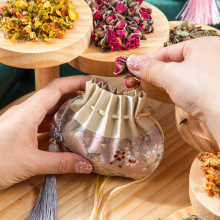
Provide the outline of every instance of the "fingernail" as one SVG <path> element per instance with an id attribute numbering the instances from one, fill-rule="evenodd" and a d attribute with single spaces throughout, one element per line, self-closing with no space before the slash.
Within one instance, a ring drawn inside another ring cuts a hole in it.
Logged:
<path id="1" fill-rule="evenodd" d="M 92 169 L 92 165 L 90 163 L 82 161 L 80 161 L 76 163 L 75 168 L 77 169 L 75 169 L 77 173 L 91 173 Z"/>
<path id="2" fill-rule="evenodd" d="M 130 55 L 127 61 L 127 65 L 129 68 L 130 69 L 136 71 L 140 71 L 141 67 L 142 67 L 146 60 L 146 57 L 142 56 L 135 55 L 131 55 L 131 57 Z"/>

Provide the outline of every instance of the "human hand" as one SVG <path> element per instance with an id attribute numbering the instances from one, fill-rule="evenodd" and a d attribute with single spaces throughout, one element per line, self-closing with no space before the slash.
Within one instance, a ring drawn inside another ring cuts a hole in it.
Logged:
<path id="1" fill-rule="evenodd" d="M 36 93 L 20 105 L 14 106 L 0 116 L 0 178 L 0 191 L 14 184 L 22 181 L 32 176 L 43 174 L 50 174 L 73 173 L 80 172 L 85 173 L 89 173 L 93 170 L 91 164 L 88 160 L 81 156 L 73 153 L 65 152 L 55 152 L 57 153 L 42 151 L 38 149 L 38 139 L 37 141 L 38 126 L 51 122 L 52 117 L 63 102 L 67 99 L 75 96 L 77 91 L 85 89 L 85 82 L 92 78 L 85 76 L 76 76 L 72 77 L 68 77 L 56 79 L 51 82 Z"/>
<path id="2" fill-rule="evenodd" d="M 145 81 L 162 87 L 167 91 L 174 103 L 180 107 L 189 114 L 191 118 L 195 118 L 199 120 L 202 128 L 208 137 L 213 138 L 217 141 L 220 147 L 220 137 L 219 133 L 220 129 L 220 67 L 220 38 L 216 37 L 205 37 L 203 38 L 198 38 L 194 40 L 187 41 L 168 47 L 162 49 L 146 57 L 133 55 L 128 58 L 127 65 L 130 72 Z"/>

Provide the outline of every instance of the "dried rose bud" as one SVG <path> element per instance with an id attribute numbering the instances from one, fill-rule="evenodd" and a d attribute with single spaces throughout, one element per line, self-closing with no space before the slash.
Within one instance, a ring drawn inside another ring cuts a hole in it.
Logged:
<path id="1" fill-rule="evenodd" d="M 92 35 L 92 39 L 95 43 L 96 42 L 99 40 L 98 36 L 96 32 L 93 32 Z"/>
<path id="2" fill-rule="evenodd" d="M 145 34 L 148 34 L 153 32 L 154 31 L 154 27 L 152 26 L 150 26 L 150 29 L 145 31 Z"/>
<path id="3" fill-rule="evenodd" d="M 124 14 L 126 10 L 126 6 L 122 3 L 118 3 L 115 7 L 115 10 L 117 13 Z"/>
<path id="4" fill-rule="evenodd" d="M 102 28 L 103 28 L 105 24 L 103 23 L 105 22 L 97 22 L 95 25 L 95 29 Z"/>
<path id="5" fill-rule="evenodd" d="M 136 30 L 138 28 L 138 24 L 135 22 L 131 22 L 129 26 L 128 27 L 131 31 Z"/>
<path id="6" fill-rule="evenodd" d="M 139 4 L 140 6 L 142 4 L 143 0 L 137 0 L 137 1 Z"/>
<path id="7" fill-rule="evenodd" d="M 140 80 L 134 77 L 134 76 L 130 76 L 126 78 L 126 80 L 125 84 L 127 88 L 135 88 L 139 87 L 140 83 Z"/>
<path id="8" fill-rule="evenodd" d="M 150 26 L 147 22 L 144 22 L 139 26 L 143 29 L 144 33 L 145 31 L 149 31 L 150 30 Z"/>
<path id="9" fill-rule="evenodd" d="M 114 19 L 113 16 L 108 15 L 105 19 L 107 24 L 108 24 Z"/>
<path id="10" fill-rule="evenodd" d="M 128 7 L 133 9 L 134 11 L 137 10 L 139 3 L 138 2 L 134 2 L 132 3 L 128 3 Z"/>
<path id="11" fill-rule="evenodd" d="M 134 9 L 130 8 L 127 8 L 127 15 L 131 17 L 134 15 Z"/>
<path id="12" fill-rule="evenodd" d="M 110 31 L 114 31 L 114 26 L 110 25 L 106 26 L 105 25 L 105 29 L 109 30 Z"/>
<path id="13" fill-rule="evenodd" d="M 134 31 L 133 33 L 139 36 L 140 39 L 146 39 L 144 35 L 144 32 L 142 28 L 139 28 L 135 30 Z"/>
<path id="14" fill-rule="evenodd" d="M 139 25 L 141 21 L 141 19 L 135 16 L 135 17 L 132 18 L 132 21 L 137 23 Z"/>
<path id="15" fill-rule="evenodd" d="M 117 30 L 116 33 L 121 39 L 123 39 L 127 37 L 128 35 L 127 31 L 123 30 Z"/>
<path id="16" fill-rule="evenodd" d="M 118 21 L 115 26 L 116 28 L 116 30 L 123 30 L 125 28 L 126 24 L 124 21 Z"/>
<path id="17" fill-rule="evenodd" d="M 139 9 L 138 12 L 139 16 L 141 19 L 143 21 L 147 19 L 152 20 L 152 19 L 151 15 L 147 12 L 149 10 L 141 10 L 143 9 L 145 8 L 142 8 L 142 9 Z"/>
<path id="18" fill-rule="evenodd" d="M 108 47 L 109 46 L 108 41 L 106 35 L 99 41 L 98 45 L 99 43 L 99 46 Z"/>
<path id="19" fill-rule="evenodd" d="M 120 14 L 115 14 L 115 15 L 117 18 L 117 20 L 124 21 L 125 21 L 125 16 L 124 16 Z"/>
<path id="20" fill-rule="evenodd" d="M 126 41 L 125 46 L 125 48 L 128 49 L 132 49 L 137 48 L 140 44 L 140 39 L 137 35 L 133 35 Z"/>
<path id="21" fill-rule="evenodd" d="M 118 56 L 115 62 L 116 69 L 117 70 L 113 73 L 117 75 L 122 75 L 126 73 L 127 72 L 128 72 L 127 66 L 126 65 L 127 57 L 125 56 L 120 56 L 119 58 Z"/>
<path id="22" fill-rule="evenodd" d="M 93 20 L 96 21 L 101 21 L 102 20 L 102 16 L 100 12 L 98 11 L 96 11 L 93 15 Z"/>
<path id="23" fill-rule="evenodd" d="M 149 7 L 145 6 L 144 6 L 139 9 L 145 13 L 151 14 L 152 12 L 152 11 Z"/>

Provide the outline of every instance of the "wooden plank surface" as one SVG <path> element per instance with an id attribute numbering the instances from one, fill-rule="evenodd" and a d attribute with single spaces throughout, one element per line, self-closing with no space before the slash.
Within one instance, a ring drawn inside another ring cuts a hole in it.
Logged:
<path id="1" fill-rule="evenodd" d="M 174 105 L 161 103 L 149 99 L 144 109 L 152 109 L 152 113 L 162 126 L 165 134 L 165 153 L 161 163 L 154 173 L 145 181 L 120 191 L 114 194 L 107 207 L 106 214 L 106 220 L 119 220 L 123 219 L 130 220 L 144 219 L 151 220 L 163 219 L 175 212 L 191 205 L 189 198 L 189 173 L 191 165 L 198 152 L 191 147 L 181 138 L 176 129 L 175 120 Z M 77 174 L 68 174 L 64 175 L 57 175 L 57 182 L 59 201 L 59 219 L 64 220 L 88 220 L 93 207 L 96 175 L 94 174 L 87 175 Z M 3 220 L 20 220 L 24 218 L 36 201 L 43 181 L 43 176 L 36 176 L 13 186 L 6 190 L 0 192 L 0 219 Z M 109 192 L 116 187 L 131 181 L 132 180 L 119 177 L 111 177 L 107 183 L 105 188 L 104 201 Z M 48 143 L 48 134 L 39 135 L 39 145 L 41 149 L 47 149 Z M 113 78 L 102 77 L 109 81 L 112 86 L 119 84 L 121 89 L 124 87 L 124 80 L 120 78 L 116 80 Z"/>
<path id="2" fill-rule="evenodd" d="M 1 27 L 0 32 L 0 62 L 12 66 L 22 68 L 43 68 L 57 66 L 64 63 L 68 62 L 82 54 L 88 47 L 90 43 L 91 34 L 93 27 L 92 14 L 90 8 L 84 0 L 73 0 L 70 1 L 76 5 L 76 9 L 79 14 L 79 19 L 73 23 L 75 29 L 71 30 L 67 30 L 66 34 L 63 39 L 55 38 L 48 42 L 44 41 L 42 37 L 37 42 L 26 41 L 21 43 L 17 42 L 12 42 L 9 40 L 4 38 L 4 34 Z M 6 4 L 6 0 L 0 0 L 0 6 L 4 6 Z"/>

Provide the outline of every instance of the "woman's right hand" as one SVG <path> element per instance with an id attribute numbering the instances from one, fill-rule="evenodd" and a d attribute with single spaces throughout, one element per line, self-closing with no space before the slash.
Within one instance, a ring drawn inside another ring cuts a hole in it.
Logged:
<path id="1" fill-rule="evenodd" d="M 127 64 L 130 71 L 135 75 L 145 81 L 163 87 L 168 93 L 175 104 L 181 107 L 181 108 L 192 116 L 200 120 L 200 124 L 207 136 L 212 137 L 217 141 L 220 147 L 220 64 L 220 37 L 204 37 L 187 41 L 171 46 L 162 49 L 148 56 L 139 56 L 133 55 L 129 57 Z"/>

